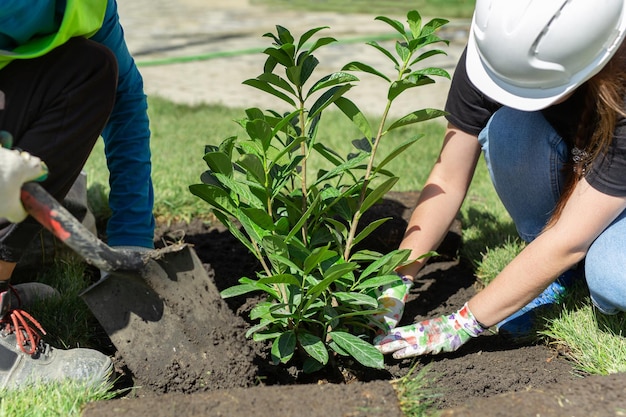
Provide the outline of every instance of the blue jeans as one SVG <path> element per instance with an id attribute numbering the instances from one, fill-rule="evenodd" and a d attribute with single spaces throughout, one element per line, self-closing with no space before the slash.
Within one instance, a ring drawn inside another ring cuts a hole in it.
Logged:
<path id="1" fill-rule="evenodd" d="M 529 242 L 537 237 L 549 219 L 563 190 L 566 178 L 562 169 L 569 156 L 567 144 L 539 112 L 524 112 L 504 107 L 497 111 L 480 134 L 479 139 L 493 184 L 502 202 L 514 221 L 519 235 L 524 241 Z M 585 274 L 592 301 L 601 312 L 612 314 L 626 310 L 626 275 L 623 270 L 626 263 L 626 210 L 593 242 L 585 258 Z"/>

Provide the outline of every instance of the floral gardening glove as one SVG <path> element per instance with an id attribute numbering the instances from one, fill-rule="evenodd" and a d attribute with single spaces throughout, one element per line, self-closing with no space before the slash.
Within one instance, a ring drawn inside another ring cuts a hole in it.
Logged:
<path id="1" fill-rule="evenodd" d="M 372 320 L 376 321 L 379 328 L 379 334 L 385 334 L 395 327 L 400 320 L 403 314 L 406 301 L 410 290 L 414 282 L 406 276 L 398 275 L 398 281 L 380 287 L 375 290 L 374 295 L 377 299 L 379 308 L 383 308 L 389 311 L 377 314 L 372 316 Z"/>
<path id="2" fill-rule="evenodd" d="M 431 353 L 436 354 L 440 352 L 452 352 L 456 350 L 470 339 L 482 333 L 484 329 L 473 316 L 466 303 L 461 309 L 452 314 L 397 328 L 385 336 L 379 336 L 374 340 L 374 344 L 383 354 L 392 353 L 395 359 L 399 359 Z"/>

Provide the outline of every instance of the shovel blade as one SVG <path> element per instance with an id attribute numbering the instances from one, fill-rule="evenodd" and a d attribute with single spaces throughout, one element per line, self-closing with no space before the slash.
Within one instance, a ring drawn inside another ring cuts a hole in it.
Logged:
<path id="1" fill-rule="evenodd" d="M 232 328 L 232 318 L 224 314 L 224 304 L 214 283 L 209 277 L 192 249 L 185 245 L 178 250 L 165 253 L 157 260 L 151 259 L 139 273 L 114 273 L 85 290 L 81 296 L 108 335 L 137 382 L 156 391 L 162 391 L 165 383 L 164 377 L 182 369 L 198 369 L 199 363 L 211 367 L 208 358 L 223 358 L 214 340 L 209 340 L 207 329 L 203 328 L 203 317 L 214 314 L 223 316 L 223 326 Z"/>

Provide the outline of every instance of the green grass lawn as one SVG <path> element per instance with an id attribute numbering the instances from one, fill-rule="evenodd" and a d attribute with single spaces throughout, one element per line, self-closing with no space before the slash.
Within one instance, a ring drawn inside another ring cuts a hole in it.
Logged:
<path id="1" fill-rule="evenodd" d="M 174 104 L 158 97 L 149 97 L 152 138 L 151 144 L 155 195 L 154 214 L 160 222 L 200 218 L 211 221 L 210 207 L 189 192 L 189 185 L 200 182 L 200 176 L 206 168 L 203 158 L 206 144 L 216 145 L 229 136 L 246 134 L 235 121 L 244 117 L 244 109 L 234 109 L 216 105 L 187 106 Z M 622 334 L 625 324 L 625 314 L 597 319 L 584 291 L 578 291 L 569 297 L 564 309 L 552 320 L 544 334 L 546 343 L 563 344 L 571 355 L 573 367 L 585 373 L 600 374 L 626 370 L 626 340 Z M 460 214 L 463 227 L 463 256 L 475 265 L 477 278 L 486 285 L 524 246 L 517 238 L 513 224 L 493 190 L 485 165 L 480 163 Z M 59 260 L 56 265 L 37 278 L 62 290 L 62 305 L 42 305 L 39 316 L 47 318 L 44 326 L 53 337 L 46 339 L 54 345 L 63 348 L 89 345 L 93 337 L 93 319 L 77 294 L 86 286 L 84 265 L 75 261 Z M 40 387 L 0 396 L 0 415 L 41 416 L 51 415 L 78 416 L 82 405 L 86 402 L 110 398 L 109 386 L 93 389 L 67 384 Z M 436 158 L 442 143 L 444 128 L 443 119 L 396 130 L 383 138 L 382 149 L 391 148 L 413 136 L 423 135 L 418 142 L 392 162 L 387 168 L 400 178 L 393 191 L 420 190 Z M 337 10 L 345 12 L 366 12 L 373 15 L 381 14 L 406 13 L 407 2 L 363 0 L 346 1 L 256 0 L 275 7 L 305 8 L 309 10 Z M 97 216 L 107 217 L 108 173 L 106 167 L 102 141 L 99 140 L 85 168 L 88 178 L 90 206 Z M 350 149 L 352 140 L 361 137 L 357 131 L 346 127 L 343 115 L 336 111 L 326 111 L 318 139 L 343 155 Z M 423 14 L 451 17 L 468 17 L 473 7 L 473 1 L 421 0 L 411 5 Z M 421 391 L 421 385 L 409 377 L 399 381 L 405 391 L 415 393 Z M 408 408 L 422 410 L 421 405 L 405 400 Z M 421 371 L 418 379 L 427 379 Z"/>
<path id="2" fill-rule="evenodd" d="M 189 107 L 175 104 L 154 97 L 149 100 L 153 134 L 152 144 L 156 206 L 154 211 L 161 221 L 172 219 L 189 219 L 198 216 L 208 218 L 209 207 L 189 192 L 187 186 L 197 182 L 205 167 L 202 157 L 205 144 L 217 144 L 227 136 L 241 134 L 241 128 L 233 121 L 243 116 L 243 110 L 214 106 Z M 621 314 L 598 321 L 585 293 L 574 296 L 545 332 L 546 342 L 562 344 L 571 355 L 573 368 L 586 372 L 601 374 L 625 370 L 626 356 L 626 340 L 623 335 L 625 315 Z M 488 283 L 520 249 L 512 223 L 495 194 L 484 165 L 480 164 L 460 215 L 464 226 L 463 235 L 464 242 L 463 255 L 476 265 L 479 278 Z M 48 310 L 56 312 L 45 325 L 49 333 L 58 336 L 50 341 L 58 347 L 84 346 L 91 330 L 86 308 L 77 295 L 84 271 L 72 263 L 62 262 L 44 275 L 41 280 L 66 289 L 62 308 L 55 306 Z M 384 137 L 386 141 L 402 141 L 405 135 L 424 134 L 423 139 L 388 168 L 401 178 L 395 190 L 420 190 L 441 145 L 443 124 L 436 121 L 423 124 L 395 136 Z M 102 144 L 98 144 L 86 166 L 91 196 L 105 195 L 108 187 Z M 341 127 L 341 114 L 328 112 L 329 121 L 320 137 L 335 141 L 330 146 L 345 148 L 354 136 Z M 72 404 L 108 398 L 100 390 L 91 391 L 69 385 L 53 389 Z M 50 414 L 36 412 L 38 407 L 65 410 L 68 404 L 42 400 L 41 404 L 34 404 L 25 415 L 42 416 Z M 411 379 L 403 379 L 399 384 L 408 384 L 403 390 L 419 390 Z M 76 416 L 78 411 L 57 412 L 57 415 Z M 10 405 L 0 401 L 0 411 Z M 40 391 L 45 394 L 51 388 L 43 386 Z M 34 395 L 29 391 L 23 398 L 29 398 Z M 72 322 L 73 326 L 60 326 Z"/>

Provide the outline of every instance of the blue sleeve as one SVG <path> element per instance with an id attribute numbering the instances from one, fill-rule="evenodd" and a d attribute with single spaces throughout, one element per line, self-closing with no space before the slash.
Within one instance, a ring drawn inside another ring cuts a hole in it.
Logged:
<path id="1" fill-rule="evenodd" d="M 152 210 L 154 201 L 153 188 L 151 178 L 150 130 L 147 112 L 147 100 L 143 88 L 143 80 L 127 47 L 117 11 L 116 0 L 108 0 L 107 9 L 102 27 L 91 39 L 110 48 L 117 58 L 119 73 L 116 102 L 109 120 L 102 134 L 110 176 L 109 180 L 110 188 L 109 203 L 112 214 L 107 226 L 107 241 L 110 246 L 130 246 L 153 247 L 153 240 L 155 223 Z"/>

